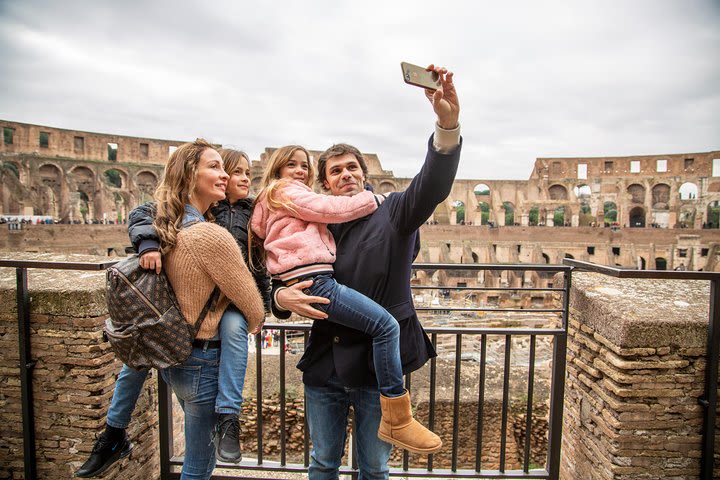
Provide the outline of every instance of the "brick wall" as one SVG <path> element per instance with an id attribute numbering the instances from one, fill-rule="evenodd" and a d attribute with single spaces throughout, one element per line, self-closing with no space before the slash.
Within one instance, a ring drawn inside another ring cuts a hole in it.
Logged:
<path id="1" fill-rule="evenodd" d="M 622 280 L 595 274 L 574 274 L 571 303 L 563 444 L 562 479 L 693 479 L 699 477 L 702 433 L 702 410 L 697 401 L 704 388 L 705 348 L 709 298 L 708 282 L 694 281 Z M 716 436 L 716 479 L 720 473 L 718 458 L 720 438 Z"/>
<path id="2" fill-rule="evenodd" d="M 71 478 L 78 467 L 86 460 L 98 434 L 104 429 L 106 412 L 112 395 L 116 376 L 121 366 L 108 346 L 101 338 L 101 326 L 107 316 L 104 295 L 104 273 L 30 270 L 29 281 L 31 300 L 31 340 L 32 358 L 37 361 L 32 381 L 38 479 Z M 24 477 L 23 446 L 17 316 L 15 305 L 15 282 L 13 269 L 1 268 L 0 273 L 0 479 L 19 479 Z M 156 478 L 159 467 L 159 456 L 157 432 L 157 389 L 154 377 L 147 382 L 128 432 L 136 446 L 131 456 L 115 464 L 104 478 L 109 479 L 147 479 Z"/>

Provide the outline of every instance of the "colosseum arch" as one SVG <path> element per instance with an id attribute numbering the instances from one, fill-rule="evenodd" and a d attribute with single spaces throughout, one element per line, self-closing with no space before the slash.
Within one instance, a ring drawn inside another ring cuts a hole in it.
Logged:
<path id="1" fill-rule="evenodd" d="M 667 270 L 667 259 L 666 259 L 662 257 L 659 257 L 655 258 L 655 269 L 658 270 Z"/>
<path id="2" fill-rule="evenodd" d="M 568 200 L 568 194 L 567 190 L 563 185 L 556 184 L 549 187 L 548 192 L 549 198 L 552 200 Z"/>
<path id="3" fill-rule="evenodd" d="M 473 191 L 476 196 L 483 196 L 490 195 L 490 188 L 487 184 L 483 183 L 478 183 L 473 189 Z"/>
<path id="4" fill-rule="evenodd" d="M 88 168 L 84 166 L 77 166 L 69 171 L 66 177 L 68 181 L 70 193 L 71 207 L 70 205 L 72 219 L 81 219 L 86 220 L 94 218 L 94 203 L 96 191 L 95 184 L 95 174 Z"/>
<path id="5" fill-rule="evenodd" d="M 20 163 L 13 161 L 8 160 L 4 160 L 0 165 L 0 173 L 8 174 L 12 176 L 23 184 L 27 184 L 26 179 L 26 175 Z"/>
<path id="6" fill-rule="evenodd" d="M 645 187 L 639 184 L 632 184 L 627 187 L 627 192 L 631 197 L 631 201 L 634 203 L 644 203 L 645 197 Z"/>
<path id="7" fill-rule="evenodd" d="M 38 168 L 39 181 L 40 185 L 38 191 L 39 196 L 35 203 L 35 214 L 40 215 L 49 215 L 57 218 L 61 216 L 60 207 L 60 198 L 63 184 L 62 179 L 62 171 L 57 165 L 51 164 L 43 164 Z"/>
<path id="8" fill-rule="evenodd" d="M 138 199 L 139 203 L 144 203 L 151 200 L 158 184 L 158 179 L 154 173 L 146 170 L 137 173 L 135 177 L 135 182 L 139 191 L 139 197 Z"/>
<path id="9" fill-rule="evenodd" d="M 122 170 L 114 168 L 104 170 L 103 175 L 103 181 L 108 187 L 115 188 L 126 189 L 128 184 L 127 180 L 128 176 L 126 172 Z"/>
<path id="10" fill-rule="evenodd" d="M 576 197 L 580 200 L 587 199 L 591 197 L 592 193 L 591 188 L 586 184 L 582 184 L 575 186 L 573 190 Z"/>
<path id="11" fill-rule="evenodd" d="M 691 182 L 685 182 L 680 186 L 679 191 L 679 195 L 681 200 L 690 200 L 698 198 L 698 188 L 696 184 Z"/>
<path id="12" fill-rule="evenodd" d="M 457 200 L 452 202 L 452 206 L 454 212 L 455 222 L 450 222 L 458 225 L 466 223 L 466 214 L 465 203 L 459 200 Z"/>
<path id="13" fill-rule="evenodd" d="M 720 201 L 713 201 L 708 204 L 706 214 L 706 227 L 711 228 L 720 228 Z"/>
<path id="14" fill-rule="evenodd" d="M 645 227 L 645 208 L 637 206 L 630 210 L 629 215 L 629 226 L 632 228 L 641 228 Z"/>
<path id="15" fill-rule="evenodd" d="M 487 225 L 490 218 L 490 205 L 486 202 L 479 202 L 477 208 L 480 213 L 480 225 Z"/>
<path id="16" fill-rule="evenodd" d="M 585 199 L 584 197 L 580 204 L 579 211 L 579 217 L 578 221 L 580 226 L 590 226 L 595 221 L 595 217 L 592 214 L 592 209 L 586 197 Z"/>
<path id="17" fill-rule="evenodd" d="M 652 208 L 656 210 L 669 210 L 670 192 L 671 189 L 669 185 L 663 183 L 659 183 L 652 187 Z"/>
<path id="18" fill-rule="evenodd" d="M 695 207 L 691 204 L 687 205 L 683 205 L 680 210 L 678 219 L 680 224 L 688 228 L 694 228 L 696 215 L 696 211 Z"/>
<path id="19" fill-rule="evenodd" d="M 553 214 L 553 226 L 565 226 L 570 219 L 569 210 L 566 206 L 559 206 L 554 209 Z"/>
<path id="20" fill-rule="evenodd" d="M 515 207 L 512 203 L 508 201 L 504 201 L 502 204 L 502 208 L 504 211 L 504 226 L 513 226 L 515 223 Z"/>
<path id="21" fill-rule="evenodd" d="M 605 201 L 603 204 L 603 217 L 605 222 L 611 224 L 618 221 L 618 211 L 616 203 L 612 201 Z"/>
<path id="22" fill-rule="evenodd" d="M 397 191 L 397 187 L 393 182 L 386 180 L 382 181 L 381 181 L 377 188 L 376 194 L 377 193 L 382 194 L 386 194 Z"/>
<path id="23" fill-rule="evenodd" d="M 540 221 L 539 217 L 540 211 L 539 207 L 535 206 L 532 206 L 529 211 L 528 218 L 528 225 L 531 226 L 536 226 L 538 225 Z"/>

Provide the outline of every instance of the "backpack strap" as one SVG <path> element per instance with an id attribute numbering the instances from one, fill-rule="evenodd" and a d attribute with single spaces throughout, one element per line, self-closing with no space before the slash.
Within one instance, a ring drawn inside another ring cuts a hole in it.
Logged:
<path id="1" fill-rule="evenodd" d="M 209 298 L 195 323 L 195 332 L 199 331 L 207 315 L 210 311 L 215 309 L 218 298 L 219 300 L 220 289 L 216 286 L 211 294 L 210 298 Z"/>

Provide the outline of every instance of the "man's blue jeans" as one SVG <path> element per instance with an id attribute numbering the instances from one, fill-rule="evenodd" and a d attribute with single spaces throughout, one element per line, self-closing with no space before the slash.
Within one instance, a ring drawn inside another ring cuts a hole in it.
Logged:
<path id="1" fill-rule="evenodd" d="M 220 322 L 219 330 L 222 348 L 221 349 L 218 393 L 215 409 L 216 413 L 234 413 L 239 414 L 243 399 L 242 392 L 247 364 L 248 340 L 247 322 L 242 314 L 232 303 L 224 312 Z M 138 371 L 124 364 L 117 379 L 111 404 L 107 414 L 107 424 L 116 428 L 127 428 L 130 422 L 131 416 L 142 390 L 148 371 Z"/>
<path id="2" fill-rule="evenodd" d="M 360 473 L 357 480 L 385 480 L 389 478 L 389 470 L 388 463 L 392 446 L 377 437 L 381 416 L 378 388 L 372 387 L 344 387 L 334 374 L 325 386 L 319 387 L 305 385 L 306 405 L 306 414 L 313 446 L 309 471 L 309 480 L 337 480 L 346 440 L 346 431 L 348 422 L 349 406 L 352 405 L 355 413 L 355 428 L 357 451 L 357 459 Z"/>
<path id="3" fill-rule="evenodd" d="M 161 370 L 160 375 L 172 388 L 184 412 L 185 420 L 185 455 L 180 480 L 206 480 L 210 478 L 216 461 L 213 435 L 217 418 L 215 411 L 215 404 L 218 391 L 218 380 L 220 357 L 220 349 L 209 349 L 193 348 L 191 355 L 182 365 Z"/>
<path id="4" fill-rule="evenodd" d="M 404 394 L 403 378 L 399 344 L 400 328 L 397 320 L 382 307 L 364 295 L 339 283 L 330 275 L 318 275 L 313 278 L 313 285 L 303 291 L 307 294 L 328 298 L 331 303 L 312 305 L 328 314 L 328 320 L 360 331 L 372 337 L 373 345 L 373 362 L 375 369 L 379 392 L 388 397 L 396 397 Z"/>

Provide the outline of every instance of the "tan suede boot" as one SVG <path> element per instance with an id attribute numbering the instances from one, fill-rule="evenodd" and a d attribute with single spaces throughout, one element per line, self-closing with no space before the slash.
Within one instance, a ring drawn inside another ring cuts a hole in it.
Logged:
<path id="1" fill-rule="evenodd" d="M 425 454 L 437 452 L 442 446 L 442 440 L 434 433 L 426 428 L 412 417 L 411 405 L 409 392 L 405 391 L 404 395 L 397 397 L 386 397 L 380 394 L 380 400 L 382 415 L 378 435 L 380 439 L 411 452 Z"/>

